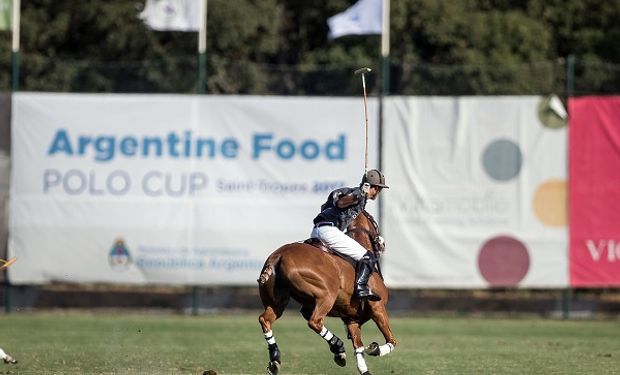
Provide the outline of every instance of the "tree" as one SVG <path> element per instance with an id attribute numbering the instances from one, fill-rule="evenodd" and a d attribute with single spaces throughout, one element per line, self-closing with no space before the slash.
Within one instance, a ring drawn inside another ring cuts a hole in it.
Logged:
<path id="1" fill-rule="evenodd" d="M 565 57 L 571 54 L 577 57 L 577 87 L 582 92 L 617 92 L 620 80 L 620 51 L 615 47 L 620 36 L 620 1 L 576 0 L 391 0 L 391 92 L 395 94 L 446 95 L 507 94 L 537 94 L 563 91 L 565 83 Z M 91 92 L 195 92 L 197 75 L 197 33 L 159 32 L 148 29 L 137 16 L 145 1 L 93 0 L 85 2 L 62 0 L 30 0 L 22 3 L 20 90 Z M 209 0 L 207 51 L 207 87 L 210 94 L 359 95 L 359 83 L 351 73 L 362 65 L 379 69 L 380 35 L 348 36 L 329 41 L 326 19 L 348 8 L 357 0 L 315 0 L 311 2 L 295 0 Z M 0 75 L 0 87 L 9 89 L 11 31 L 0 31 L 0 68 L 8 74 Z M 376 75 L 370 75 L 368 82 L 370 92 L 377 94 Z"/>

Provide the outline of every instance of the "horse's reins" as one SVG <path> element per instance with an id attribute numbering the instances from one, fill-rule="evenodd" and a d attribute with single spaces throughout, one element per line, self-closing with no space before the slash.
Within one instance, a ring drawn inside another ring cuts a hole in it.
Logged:
<path id="1" fill-rule="evenodd" d="M 369 229 L 361 227 L 351 227 L 353 228 L 347 229 L 347 233 L 354 232 L 361 232 L 366 234 L 369 239 L 377 259 L 375 266 L 379 275 L 383 280 L 383 277 L 379 261 L 378 260 L 381 254 L 380 250 L 376 248 L 376 242 L 374 237 L 373 239 L 373 234 Z M 376 236 L 380 236 L 379 228 L 377 223 L 373 217 L 366 211 L 361 211 L 364 215 L 373 226 L 375 230 Z"/>
<path id="2" fill-rule="evenodd" d="M 354 228 L 347 229 L 347 233 L 350 232 L 362 232 L 366 234 L 370 240 L 371 244 L 374 250 L 374 247 L 375 241 L 373 237 L 373 234 L 369 229 L 361 227 L 352 227 Z M 374 218 L 366 211 L 364 210 L 362 213 L 374 227 L 376 235 L 375 237 L 380 235 L 380 233 L 378 225 Z"/>

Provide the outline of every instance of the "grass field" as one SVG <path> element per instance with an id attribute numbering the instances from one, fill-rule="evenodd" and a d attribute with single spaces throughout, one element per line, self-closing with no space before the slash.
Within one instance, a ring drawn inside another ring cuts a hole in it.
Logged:
<path id="1" fill-rule="evenodd" d="M 16 313 L 0 316 L 1 325 L 0 346 L 20 360 L 18 365 L 0 365 L 0 374 L 201 374 L 206 370 L 213 370 L 220 374 L 264 374 L 268 357 L 266 347 L 255 314 L 212 315 L 196 317 L 164 314 L 82 313 Z M 620 321 L 559 321 L 538 319 L 428 318 L 398 318 L 391 319 L 399 344 L 393 354 L 382 358 L 367 357 L 369 369 L 375 374 L 620 374 Z M 333 363 L 326 343 L 307 328 L 305 322 L 293 311 L 288 311 L 273 329 L 283 356 L 282 374 L 332 374 L 355 375 L 357 371 L 351 353 L 350 341 L 346 341 L 349 362 L 345 368 L 338 367 Z M 365 342 L 383 341 L 374 324 L 365 325 Z M 342 338 L 346 338 L 339 320 L 329 318 L 327 326 Z"/>

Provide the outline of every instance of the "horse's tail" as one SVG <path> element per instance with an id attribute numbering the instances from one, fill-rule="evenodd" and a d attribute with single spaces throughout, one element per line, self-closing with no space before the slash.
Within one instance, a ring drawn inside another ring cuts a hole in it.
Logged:
<path id="1" fill-rule="evenodd" d="M 269 256 L 265 262 L 260 275 L 257 280 L 260 287 L 267 282 L 271 278 L 275 276 L 275 272 L 278 265 L 280 261 L 281 256 L 280 252 L 276 251 Z"/>

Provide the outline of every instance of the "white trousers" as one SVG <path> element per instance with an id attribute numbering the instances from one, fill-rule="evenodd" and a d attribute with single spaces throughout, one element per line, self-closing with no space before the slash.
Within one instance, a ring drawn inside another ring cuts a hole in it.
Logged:
<path id="1" fill-rule="evenodd" d="M 367 250 L 356 241 L 334 226 L 324 225 L 326 226 L 314 227 L 311 234 L 311 238 L 317 238 L 334 250 L 340 253 L 348 256 L 358 261 L 366 254 Z"/>

